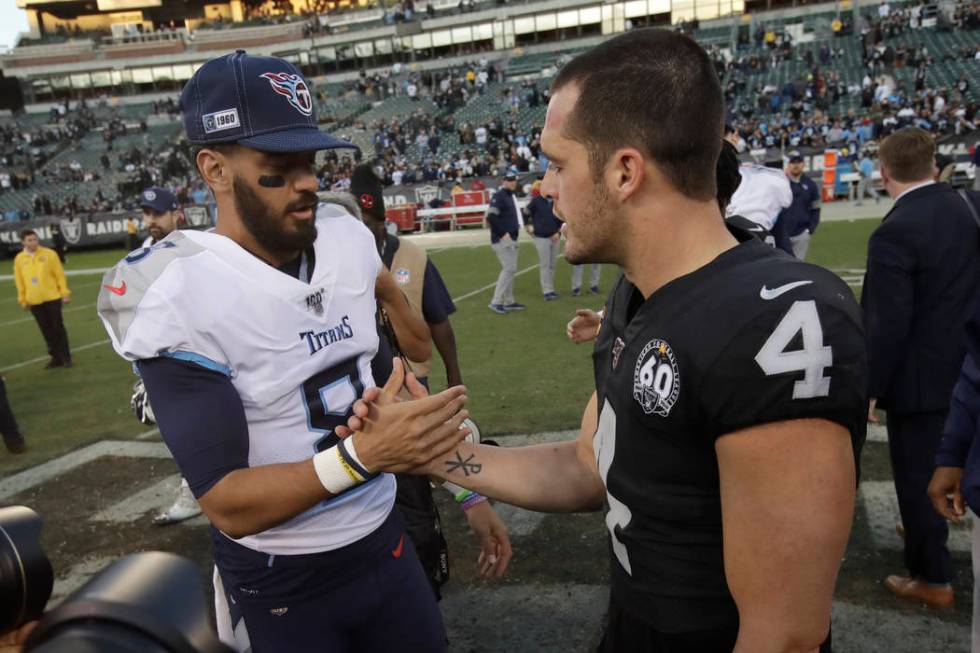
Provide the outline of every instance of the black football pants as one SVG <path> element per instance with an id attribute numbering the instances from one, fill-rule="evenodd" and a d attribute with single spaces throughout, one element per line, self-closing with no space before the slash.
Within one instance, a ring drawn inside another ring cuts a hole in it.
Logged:
<path id="1" fill-rule="evenodd" d="M 47 346 L 48 352 L 53 362 L 60 364 L 71 363 L 71 357 L 67 333 L 63 322 L 62 311 L 62 301 L 59 299 L 31 306 L 30 309 L 41 331 Z"/>

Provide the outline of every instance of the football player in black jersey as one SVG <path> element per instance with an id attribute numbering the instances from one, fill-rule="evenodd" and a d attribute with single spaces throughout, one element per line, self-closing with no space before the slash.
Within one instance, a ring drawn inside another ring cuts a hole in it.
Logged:
<path id="1" fill-rule="evenodd" d="M 859 310 L 850 289 L 829 271 L 798 261 L 725 224 L 716 201 L 715 168 L 722 138 L 722 94 L 709 58 L 692 39 L 663 30 L 636 30 L 609 40 L 563 66 L 554 82 L 541 144 L 551 163 L 541 191 L 553 197 L 568 240 L 566 258 L 572 263 L 618 263 L 626 273 L 610 294 L 594 353 L 596 391 L 584 412 L 579 440 L 508 449 L 466 444 L 421 469 L 491 497 L 539 511 L 568 512 L 605 508 L 610 537 L 612 589 L 602 651 L 729 652 L 750 653 L 828 650 L 831 604 L 836 577 L 851 525 L 856 489 L 856 459 L 864 438 L 866 362 Z M 396 411 L 393 386 L 366 392 L 349 424 L 352 430 L 385 428 Z"/>

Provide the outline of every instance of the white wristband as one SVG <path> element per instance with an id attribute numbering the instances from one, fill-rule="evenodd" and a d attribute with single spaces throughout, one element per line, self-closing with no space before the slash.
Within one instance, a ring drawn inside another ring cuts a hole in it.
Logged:
<path id="1" fill-rule="evenodd" d="M 321 483 L 326 490 L 333 495 L 337 495 L 365 481 L 343 458 L 337 445 L 313 455 L 313 462 L 316 473 Z"/>

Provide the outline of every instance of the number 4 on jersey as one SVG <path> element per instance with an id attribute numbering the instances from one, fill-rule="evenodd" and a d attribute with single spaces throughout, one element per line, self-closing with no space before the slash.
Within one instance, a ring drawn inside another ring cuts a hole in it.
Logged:
<path id="1" fill-rule="evenodd" d="M 823 333 L 815 301 L 795 301 L 792 306 L 757 354 L 755 360 L 767 376 L 803 371 L 803 379 L 795 382 L 792 399 L 808 399 L 829 396 L 831 378 L 824 375 L 825 368 L 831 366 L 833 361 L 832 348 L 823 344 Z M 791 351 L 786 350 L 798 333 L 802 333 L 802 348 Z"/>
<path id="2" fill-rule="evenodd" d="M 608 474 L 615 454 L 616 442 L 617 416 L 609 401 L 605 400 L 598 418 L 597 430 L 593 437 L 593 448 L 599 473 L 607 490 L 607 499 L 609 510 L 606 516 L 606 524 L 610 533 L 613 551 L 617 559 L 627 574 L 632 575 L 631 566 L 627 549 L 617 534 L 629 526 L 632 518 L 631 510 L 608 490 Z"/>

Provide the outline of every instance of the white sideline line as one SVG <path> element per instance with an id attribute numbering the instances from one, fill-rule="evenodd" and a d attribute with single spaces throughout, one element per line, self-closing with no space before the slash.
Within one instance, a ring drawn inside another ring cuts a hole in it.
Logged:
<path id="1" fill-rule="evenodd" d="M 21 323 L 34 321 L 34 317 L 25 317 L 0 323 L 0 327 L 3 327 Z M 91 308 L 96 306 L 95 302 L 90 304 L 88 304 L 65 309 L 61 312 L 66 313 Z"/>
<path id="2" fill-rule="evenodd" d="M 79 289 L 86 288 L 99 285 L 101 281 L 98 282 L 81 284 L 77 285 L 74 285 L 69 289 L 73 292 Z M 17 303 L 17 297 L 12 297 L 7 300 L 8 302 L 13 303 Z"/>
<path id="3" fill-rule="evenodd" d="M 495 287 L 496 281 L 495 281 L 480 288 L 465 294 L 457 298 L 451 300 L 455 303 L 463 300 Z M 540 267 L 540 263 L 523 269 L 515 273 L 515 278 L 539 267 Z"/>
<path id="4" fill-rule="evenodd" d="M 888 443 L 886 427 L 883 424 L 869 423 L 868 425 L 866 441 L 880 443 Z"/>
<path id="5" fill-rule="evenodd" d="M 0 373 L 7 372 L 34 364 L 48 360 L 50 356 L 43 356 L 5 367 L 0 369 Z M 95 342 L 71 349 L 71 353 L 75 353 L 103 345 L 109 343 L 110 339 L 105 339 L 100 341 Z"/>
<path id="6" fill-rule="evenodd" d="M 457 298 L 452 299 L 453 303 L 458 302 L 483 292 L 496 286 L 496 281 L 495 281 L 480 288 L 465 294 Z M 524 274 L 534 269 L 538 268 L 541 264 L 535 264 L 535 265 L 527 267 L 515 273 L 515 278 Z"/>
<path id="7" fill-rule="evenodd" d="M 164 509 L 172 503 L 175 492 L 180 484 L 181 474 L 173 474 L 119 501 L 90 517 L 88 521 L 95 521 L 121 523 L 130 523 L 140 518 L 148 512 Z"/>
<path id="8" fill-rule="evenodd" d="M 32 468 L 26 470 L 0 481 L 0 501 L 37 486 L 102 456 L 152 458 L 167 459 L 171 457 L 169 451 L 163 443 L 156 443 L 110 440 L 103 440 Z"/>
<path id="9" fill-rule="evenodd" d="M 100 275 L 112 268 L 91 268 L 89 269 L 83 269 L 66 271 L 65 275 L 69 277 L 76 276 L 85 276 Z M 10 281 L 14 280 L 14 276 L 11 274 L 6 274 L 4 275 L 0 275 L 0 281 Z"/>
<path id="10" fill-rule="evenodd" d="M 155 427 L 136 436 L 135 439 L 140 441 L 144 441 L 154 439 L 160 433 L 158 428 Z"/>

